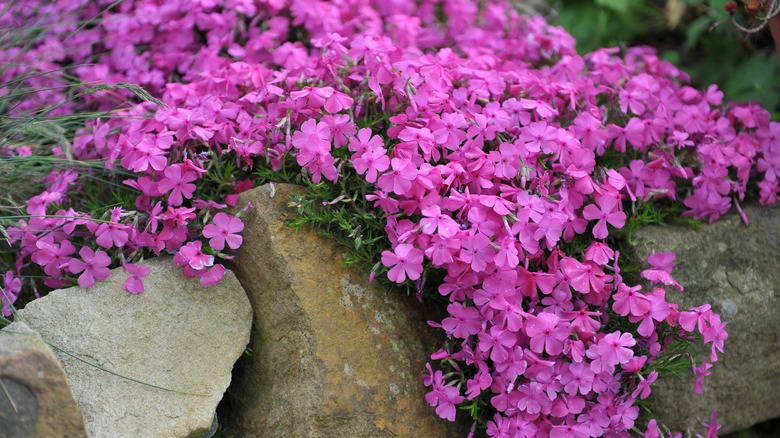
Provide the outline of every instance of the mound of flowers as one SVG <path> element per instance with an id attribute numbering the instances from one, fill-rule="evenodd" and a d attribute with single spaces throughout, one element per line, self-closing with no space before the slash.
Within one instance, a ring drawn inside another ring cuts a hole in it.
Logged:
<path id="1" fill-rule="evenodd" d="M 205 286 L 218 282 L 225 270 L 220 262 L 242 244 L 240 215 L 229 214 L 240 193 L 252 187 L 260 169 L 296 173 L 303 183 L 337 185 L 359 180 L 365 193 L 345 193 L 342 199 L 361 198 L 373 206 L 372 216 L 382 220 L 387 243 L 374 272 L 424 291 L 434 273 L 444 280 L 434 286 L 448 302 L 446 319 L 429 324 L 445 332 L 449 342 L 433 354 L 423 381 L 431 389 L 425 398 L 442 418 L 453 421 L 460 407 L 490 436 L 626 436 L 641 429 L 649 437 L 663 434 L 654 419 L 639 425 L 640 408 L 651 393 L 665 356 L 679 341 L 699 340 L 711 346 L 711 354 L 693 365 L 698 390 L 727 339 L 725 325 L 707 304 L 684 310 L 667 301 L 664 287 L 684 288 L 673 279 L 674 254 L 664 252 L 650 257 L 651 268 L 640 273 L 651 289 L 624 282 L 615 238 L 631 219 L 626 212 L 658 201 L 684 206 L 686 216 L 713 221 L 740 203 L 749 192 L 756 192 L 763 203 L 777 202 L 780 163 L 780 126 L 758 105 L 728 103 L 715 85 L 701 91 L 688 85 L 686 75 L 647 48 L 605 49 L 578 56 L 571 36 L 540 18 L 521 15 L 510 1 L 425 0 L 421 1 L 207 0 L 96 2 L 62 0 L 49 3 L 17 2 L 0 20 L 5 27 L 40 19 L 52 29 L 28 52 L 2 54 L 40 69 L 69 65 L 83 82 L 129 82 L 145 86 L 166 105 L 143 103 L 85 126 L 68 149 L 55 148 L 54 156 L 101 162 L 133 196 L 97 217 L 78 209 L 78 196 L 92 170 L 75 165 L 55 170 L 45 179 L 46 190 L 26 201 L 26 218 L 6 230 L 17 258 L 4 277 L 3 313 L 8 317 L 28 271 L 43 270 L 47 287 L 88 286 L 107 277 L 109 266 L 122 264 L 129 274 L 124 286 L 131 293 L 143 293 L 146 270 L 134 262 L 151 254 L 172 253 L 174 263 Z M 61 107 L 65 112 L 105 106 L 105 101 L 88 95 L 82 102 Z M 54 89 L 18 108 L 19 112 L 58 100 Z M 31 147 L 2 150 L 4 155 L 32 155 Z M 19 72 L 3 71 L 6 82 Z M 713 417 L 708 434 L 718 428 Z"/>

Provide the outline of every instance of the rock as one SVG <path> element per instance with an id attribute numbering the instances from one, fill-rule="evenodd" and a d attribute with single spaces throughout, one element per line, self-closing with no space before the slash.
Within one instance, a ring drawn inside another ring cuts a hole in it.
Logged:
<path id="1" fill-rule="evenodd" d="M 241 195 L 240 209 L 250 201 L 254 206 L 243 218 L 245 225 L 244 242 L 235 259 L 235 272 L 248 294 L 255 313 L 251 344 L 254 355 L 239 361 L 227 399 L 232 404 L 229 429 L 240 436 L 305 437 L 438 437 L 467 435 L 445 420 L 439 419 L 424 400 L 425 389 L 421 380 L 427 357 L 437 345 L 415 299 L 399 292 L 368 284 L 366 274 L 343 266 L 343 250 L 332 240 L 305 229 L 296 234 L 288 224 L 297 214 L 287 206 L 291 193 L 302 193 L 299 187 L 287 185 L 266 185 Z"/>
<path id="2" fill-rule="evenodd" d="M 55 354 L 36 332 L 23 323 L 16 321 L 0 331 L 0 378 L 2 385 L 0 392 L 0 436 L 20 438 L 35 437 L 60 438 L 76 438 L 88 436 L 79 410 L 67 381 L 67 376 Z"/>
<path id="3" fill-rule="evenodd" d="M 168 258 L 145 261 L 152 271 L 145 279 L 146 293 L 133 296 L 120 288 L 127 275 L 121 268 L 115 269 L 107 281 L 97 283 L 90 289 L 75 288 L 53 291 L 47 296 L 30 303 L 19 313 L 25 322 L 40 332 L 44 339 L 63 350 L 96 366 L 87 364 L 68 355 L 59 353 L 76 401 L 81 409 L 89 432 L 93 438 L 152 437 L 202 437 L 210 430 L 216 408 L 230 382 L 232 368 L 248 342 L 251 323 L 251 307 L 243 290 L 233 274 L 228 271 L 217 286 L 202 288 L 197 280 L 184 277 Z"/>
<path id="4" fill-rule="evenodd" d="M 643 261 L 652 252 L 673 251 L 677 254 L 673 275 L 686 289 L 682 293 L 674 289 L 668 290 L 667 297 L 683 309 L 708 303 L 728 324 L 726 328 L 729 336 L 725 344 L 725 352 L 704 381 L 704 394 L 698 395 L 691 394 L 694 378 L 687 376 L 683 379 L 667 378 L 654 390 L 656 400 L 654 407 L 658 419 L 676 430 L 700 426 L 699 420 L 708 422 L 711 410 L 717 411 L 722 434 L 743 429 L 762 421 L 780 416 L 780 404 L 776 401 L 780 388 L 780 315 L 780 263 L 780 211 L 779 207 L 746 206 L 745 210 L 751 225 L 745 226 L 736 214 L 729 215 L 712 224 L 702 226 L 700 230 L 677 226 L 651 227 L 640 231 L 637 236 L 643 243 L 636 248 L 637 254 Z"/>
<path id="5" fill-rule="evenodd" d="M 721 438 L 776 438 L 780 436 L 780 418 L 776 418 L 765 422 L 754 425 L 749 429 L 729 434 L 725 436 L 721 435 Z"/>

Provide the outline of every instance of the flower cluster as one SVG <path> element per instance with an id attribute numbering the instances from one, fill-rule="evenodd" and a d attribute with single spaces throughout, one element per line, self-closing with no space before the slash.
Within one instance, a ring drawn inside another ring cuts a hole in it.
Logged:
<path id="1" fill-rule="evenodd" d="M 695 335 L 712 346 L 712 354 L 696 367 L 697 388 L 723 348 L 725 323 L 706 305 L 684 310 L 667 301 L 664 286 L 683 288 L 672 278 L 673 254 L 655 254 L 643 274 L 651 290 L 623 282 L 618 253 L 607 240 L 628 221 L 623 206 L 660 199 L 681 200 L 693 218 L 715 220 L 743 199 L 756 179 L 762 203 L 777 202 L 780 165 L 780 127 L 757 105 L 726 103 L 715 85 L 702 92 L 687 85 L 687 76 L 646 48 L 604 49 L 580 57 L 569 34 L 537 17 L 520 16 L 509 1 L 419 0 L 329 2 L 316 0 L 132 0 L 104 13 L 99 21 L 65 39 L 74 28 L 65 26 L 38 46 L 42 54 L 55 47 L 67 55 L 52 60 L 85 65 L 74 70 L 83 81 L 129 81 L 148 86 L 167 106 L 140 104 L 120 118 L 98 120 L 80 132 L 69 151 L 78 160 L 102 160 L 106 167 L 131 174 L 123 183 L 136 191 L 134 206 L 114 209 L 102 219 L 64 208 L 79 184 L 74 170 L 57 170 L 46 179 L 47 190 L 27 201 L 28 219 L 7 230 L 18 251 L 15 274 L 31 264 L 42 267 L 52 288 L 76 276 L 83 287 L 105 278 L 113 256 L 130 273 L 124 288 L 133 293 L 143 292 L 144 269 L 132 263 L 141 253 L 174 253 L 173 262 L 206 286 L 220 280 L 225 268 L 215 261 L 242 244 L 240 219 L 221 210 L 236 205 L 238 194 L 252 187 L 251 172 L 264 164 L 279 170 L 291 157 L 312 184 L 335 183 L 344 178 L 363 178 L 372 189 L 367 198 L 386 219 L 386 232 L 392 245 L 380 257 L 390 280 L 423 282 L 425 268 L 439 269 L 446 276 L 437 290 L 450 301 L 447 318 L 433 324 L 445 331 L 451 342 L 431 357 L 457 371 L 449 374 L 429 366 L 427 400 L 440 416 L 453 421 L 458 407 L 480 397 L 487 400 L 494 415 L 485 422 L 489 436 L 627 436 L 639 416 L 637 401 L 648 398 L 658 374 L 653 365 L 673 339 Z M 109 2 L 59 1 L 5 14 L 1 19 L 14 24 L 34 13 L 84 18 Z M 218 180 L 216 191 L 202 188 L 225 162 L 246 173 L 246 179 Z M 13 303 L 19 288 L 12 272 L 6 275 L 4 311 Z M 560 245 L 581 236 L 589 241 L 580 254 L 565 254 Z M 651 422 L 646 436 L 660 436 L 655 422 Z"/>

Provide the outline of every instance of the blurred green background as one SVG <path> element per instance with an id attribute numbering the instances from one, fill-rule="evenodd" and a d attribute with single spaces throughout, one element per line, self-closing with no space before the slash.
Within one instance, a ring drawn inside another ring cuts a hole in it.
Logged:
<path id="1" fill-rule="evenodd" d="M 611 47 L 619 45 L 650 45 L 659 49 L 661 58 L 672 62 L 690 75 L 695 86 L 704 87 L 712 83 L 717 83 L 729 99 L 742 102 L 756 100 L 773 113 L 774 121 L 780 114 L 780 71 L 771 36 L 767 28 L 749 37 L 732 26 L 724 7 L 726 0 L 558 0 L 552 3 L 558 14 L 557 22 L 568 30 L 577 40 L 577 49 L 582 54 L 601 47 Z M 740 7 L 739 20 L 744 25 L 747 19 Z"/>

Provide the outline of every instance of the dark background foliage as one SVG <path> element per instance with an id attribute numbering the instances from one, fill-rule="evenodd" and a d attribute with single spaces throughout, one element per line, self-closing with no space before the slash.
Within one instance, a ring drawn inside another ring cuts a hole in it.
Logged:
<path id="1" fill-rule="evenodd" d="M 576 39 L 578 52 L 584 53 L 603 47 L 639 45 L 650 45 L 657 48 L 662 58 L 670 61 L 690 75 L 693 83 L 700 88 L 716 82 L 729 100 L 744 101 L 760 101 L 763 106 L 772 112 L 774 121 L 780 117 L 780 70 L 769 30 L 765 29 L 752 35 L 747 35 L 733 27 L 724 8 L 726 0 L 558 0 L 555 5 L 558 17 L 554 21 L 566 28 Z M 742 10 L 736 16 L 743 25 L 751 24 L 750 19 Z"/>

